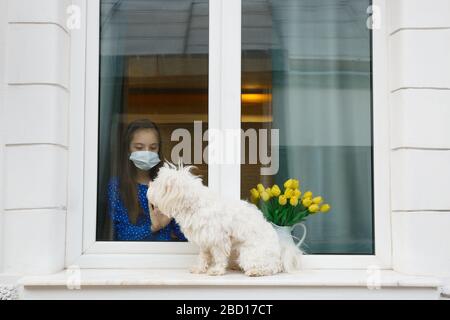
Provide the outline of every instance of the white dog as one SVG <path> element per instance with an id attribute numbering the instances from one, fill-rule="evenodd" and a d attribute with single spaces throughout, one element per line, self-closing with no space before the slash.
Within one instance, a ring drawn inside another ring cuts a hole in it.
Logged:
<path id="1" fill-rule="evenodd" d="M 241 269 L 249 276 L 259 276 L 272 275 L 284 271 L 282 260 L 282 251 L 277 234 L 273 228 L 266 220 L 256 206 L 245 201 L 239 200 L 226 200 L 213 193 L 210 189 L 202 184 L 202 179 L 190 173 L 191 166 L 178 168 L 168 162 L 160 169 L 157 177 L 149 186 L 147 197 L 151 205 L 159 208 L 162 213 L 176 220 L 187 239 L 201 248 L 197 264 L 191 268 L 191 273 L 206 273 L 210 275 L 221 275 L 225 273 L 227 267 L 236 270 Z"/>

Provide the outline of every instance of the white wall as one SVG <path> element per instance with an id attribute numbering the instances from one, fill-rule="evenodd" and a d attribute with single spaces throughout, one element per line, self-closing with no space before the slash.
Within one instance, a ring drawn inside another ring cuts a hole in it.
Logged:
<path id="1" fill-rule="evenodd" d="M 3 248 L 4 238 L 3 227 L 4 205 L 4 192 L 5 188 L 4 181 L 4 152 L 5 122 L 4 107 L 6 87 L 5 80 L 5 65 L 6 39 L 7 21 L 6 17 L 7 9 L 7 2 L 3 1 L 0 1 L 0 275 L 3 270 Z"/>
<path id="2" fill-rule="evenodd" d="M 450 0 L 388 0 L 390 28 L 389 32 L 390 58 L 390 98 L 392 138 L 392 164 L 391 173 L 393 241 L 393 254 L 394 270 L 412 274 L 450 276 L 450 109 Z"/>
<path id="3" fill-rule="evenodd" d="M 69 33 L 65 26 L 65 12 L 70 0 L 9 0 L 7 14 L 8 29 L 7 34 L 6 81 L 7 85 L 4 115 L 5 121 L 4 180 L 4 220 L 5 239 L 3 245 L 5 271 L 31 274 L 56 272 L 64 268 L 66 203 L 67 193 L 67 160 L 68 146 L 67 141 L 68 123 L 67 114 L 69 94 Z"/>

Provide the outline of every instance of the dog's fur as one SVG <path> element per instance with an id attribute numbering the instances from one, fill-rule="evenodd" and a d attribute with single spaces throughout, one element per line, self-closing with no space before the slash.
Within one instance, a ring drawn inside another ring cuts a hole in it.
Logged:
<path id="1" fill-rule="evenodd" d="M 243 270 L 247 276 L 259 276 L 272 275 L 283 271 L 283 266 L 281 260 L 281 248 L 277 234 L 273 228 L 265 219 L 256 206 L 245 201 L 226 200 L 213 193 L 210 189 L 202 184 L 201 178 L 190 173 L 191 166 L 185 167 L 181 166 L 177 167 L 167 162 L 160 170 L 156 179 L 150 183 L 147 195 L 150 204 L 159 208 L 162 213 L 175 219 L 187 239 L 199 246 L 200 250 L 197 264 L 190 269 L 192 273 L 206 273 L 210 275 L 221 275 L 225 273 L 227 267 L 234 270 Z"/>

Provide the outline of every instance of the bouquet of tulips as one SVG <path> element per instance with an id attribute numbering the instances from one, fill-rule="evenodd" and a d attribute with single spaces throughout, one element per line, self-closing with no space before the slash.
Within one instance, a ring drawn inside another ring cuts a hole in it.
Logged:
<path id="1" fill-rule="evenodd" d="M 292 226 L 305 220 L 309 215 L 313 215 L 320 212 L 324 213 L 328 212 L 331 208 L 329 204 L 324 204 L 321 196 L 314 196 L 312 192 L 308 191 L 303 194 L 300 189 L 300 185 L 299 180 L 293 179 L 289 179 L 284 184 L 284 192 L 276 184 L 269 188 L 265 188 L 262 184 L 258 184 L 257 187 L 250 190 L 251 202 L 257 205 L 268 221 L 279 226 Z"/>

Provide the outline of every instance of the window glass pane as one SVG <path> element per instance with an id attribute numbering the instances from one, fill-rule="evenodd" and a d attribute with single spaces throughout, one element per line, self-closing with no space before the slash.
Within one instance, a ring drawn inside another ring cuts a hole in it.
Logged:
<path id="1" fill-rule="evenodd" d="M 261 174 L 261 156 L 256 164 L 248 163 L 249 140 L 246 140 L 247 159 L 241 170 L 241 198 L 249 198 L 249 189 L 262 182 L 266 187 L 276 183 L 281 186 L 287 178 L 299 178 L 302 192 L 310 190 L 315 194 L 322 195 L 332 206 L 330 213 L 310 215 L 305 222 L 308 231 L 304 247 L 306 253 L 327 254 L 374 254 L 373 221 L 372 145 L 372 111 L 371 32 L 367 27 L 367 9 L 372 3 L 368 0 L 242 0 L 242 129 L 279 129 L 279 155 L 272 153 L 271 163 L 265 166 L 274 168 L 268 175 Z M 279 168 L 274 164 L 278 158 Z M 260 144 L 263 137 L 259 136 Z"/>
<path id="2" fill-rule="evenodd" d="M 138 241 L 186 241 L 175 221 L 162 221 L 167 226 L 158 231 L 151 232 L 152 220 L 146 198 L 147 183 L 155 173 L 158 166 L 147 169 L 159 161 L 152 162 L 152 157 L 159 153 L 159 159 L 177 162 L 179 154 L 187 164 L 194 161 L 189 153 L 179 152 L 172 155 L 173 147 L 182 140 L 176 132 L 187 133 L 194 138 L 194 130 L 200 137 L 200 144 L 205 144 L 201 138 L 203 132 L 207 130 L 208 108 L 208 0 L 175 0 L 165 1 L 157 0 L 135 1 L 101 0 L 100 33 L 100 68 L 98 166 L 97 240 Z M 207 185 L 207 166 L 202 159 L 194 162 Z M 145 165 L 137 165 L 129 158 L 132 154 L 134 161 L 143 157 Z M 136 151 L 153 151 L 144 153 Z"/>

